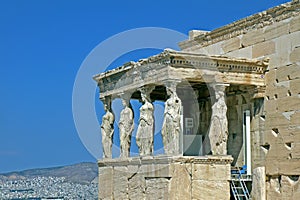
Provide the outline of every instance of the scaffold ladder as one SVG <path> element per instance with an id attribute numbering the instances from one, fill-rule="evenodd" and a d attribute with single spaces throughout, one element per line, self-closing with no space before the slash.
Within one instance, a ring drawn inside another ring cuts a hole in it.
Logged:
<path id="1" fill-rule="evenodd" d="M 244 180 L 243 181 L 242 175 L 239 169 L 238 171 L 238 175 L 236 179 L 236 177 L 232 178 L 230 185 L 231 185 L 231 190 L 235 200 L 248 200 L 250 199 L 250 195 Z"/>

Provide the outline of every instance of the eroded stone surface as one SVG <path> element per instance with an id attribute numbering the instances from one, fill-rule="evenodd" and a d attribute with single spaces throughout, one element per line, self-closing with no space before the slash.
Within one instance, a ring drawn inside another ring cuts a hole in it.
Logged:
<path id="1" fill-rule="evenodd" d="M 268 42 L 260 43 L 258 44 L 253 46 L 252 53 L 253 58 L 256 58 L 268 55 L 270 55 L 275 53 L 275 43 L 272 41 L 266 41 Z"/>
<path id="2" fill-rule="evenodd" d="M 252 183 L 252 187 L 251 196 L 253 200 L 265 200 L 266 198 L 266 181 L 265 176 L 266 178 L 265 171 L 265 167 L 258 167 L 253 170 L 253 174 L 252 178 L 253 182 Z"/>
<path id="3" fill-rule="evenodd" d="M 246 47 L 247 46 L 253 45 L 259 43 L 263 42 L 265 39 L 263 35 L 263 30 L 261 29 L 257 29 L 259 30 L 254 30 L 244 35 L 243 34 L 242 41 L 242 45 Z"/>
<path id="4" fill-rule="evenodd" d="M 299 175 L 276 175 L 268 177 L 267 184 L 267 199 L 297 199 L 298 196 L 299 198 Z"/>
<path id="5" fill-rule="evenodd" d="M 195 180 L 201 180 L 216 181 L 220 180 L 225 181 L 227 181 L 231 179 L 230 175 L 230 171 L 231 169 L 230 165 L 225 165 L 213 164 L 211 165 L 203 164 L 192 165 L 192 179 Z"/>
<path id="6" fill-rule="evenodd" d="M 300 31 L 300 17 L 299 16 L 297 17 L 292 19 L 290 26 L 290 32 Z"/>
<path id="7" fill-rule="evenodd" d="M 99 161 L 99 199 L 159 199 L 196 199 L 211 199 L 214 187 L 214 193 L 215 199 L 229 199 L 230 164 L 232 161 L 232 157 L 228 156 L 189 157 L 184 157 L 180 156 L 176 157 L 172 156 L 168 157 L 147 157 L 133 159 L 128 158 L 104 160 Z M 215 177 L 205 181 L 208 171 L 212 171 L 211 176 Z M 199 193 L 199 188 L 201 193 Z"/>
<path id="8" fill-rule="evenodd" d="M 113 195 L 114 199 L 118 199 L 120 200 L 124 199 L 128 199 L 128 180 L 127 175 L 128 171 L 126 166 L 121 166 L 119 167 L 114 167 L 113 170 Z"/>
<path id="9" fill-rule="evenodd" d="M 178 200 L 185 199 L 191 199 L 191 175 L 186 168 L 187 167 L 183 164 L 176 164 L 178 163 L 174 164 L 174 170 L 173 175 L 170 181 L 170 187 L 169 191 L 170 195 L 169 194 L 170 199 L 174 199 Z"/>
<path id="10" fill-rule="evenodd" d="M 171 199 L 169 196 L 169 178 L 147 178 L 146 181 L 146 189 L 145 193 L 146 199 L 159 199 L 157 200 Z"/>
<path id="11" fill-rule="evenodd" d="M 112 199 L 113 195 L 113 167 L 103 167 L 99 168 L 99 183 L 103 183 L 104 184 L 99 184 L 99 199 Z"/>
<path id="12" fill-rule="evenodd" d="M 290 55 L 290 61 L 293 62 L 300 62 L 300 55 L 299 57 L 300 53 L 300 46 L 296 47 L 295 47 Z"/>
<path id="13" fill-rule="evenodd" d="M 222 45 L 222 47 L 225 53 L 241 48 L 241 41 L 239 37 L 235 37 L 237 38 L 233 38 L 224 42 Z"/>
<path id="14" fill-rule="evenodd" d="M 137 174 L 133 174 L 128 180 L 128 198 L 131 199 L 144 199 L 146 198 L 145 193 L 146 182 L 145 178 L 141 175 Z"/>
<path id="15" fill-rule="evenodd" d="M 193 189 L 192 195 L 192 199 L 205 200 L 229 200 L 230 198 L 230 193 L 226 192 L 229 190 L 230 190 L 229 182 L 227 181 L 216 181 L 198 180 L 193 180 L 192 183 L 192 191 Z"/>

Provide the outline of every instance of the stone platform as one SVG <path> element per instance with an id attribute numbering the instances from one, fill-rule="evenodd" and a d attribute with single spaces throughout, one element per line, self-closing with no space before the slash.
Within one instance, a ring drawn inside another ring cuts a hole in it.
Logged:
<path id="1" fill-rule="evenodd" d="M 231 163 L 234 159 L 230 156 L 158 156 L 152 157 L 132 157 L 124 159 L 106 159 L 98 161 L 99 171 L 99 199 L 201 199 L 205 200 L 212 199 L 230 199 L 230 177 Z"/>

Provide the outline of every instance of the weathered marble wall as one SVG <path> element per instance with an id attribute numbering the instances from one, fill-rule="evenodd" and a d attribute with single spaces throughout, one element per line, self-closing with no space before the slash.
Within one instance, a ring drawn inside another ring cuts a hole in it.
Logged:
<path id="1" fill-rule="evenodd" d="M 263 104 L 258 112 L 253 105 L 251 111 L 252 118 L 251 122 L 252 152 L 253 171 L 259 167 L 265 167 L 267 190 L 266 197 L 260 190 L 260 188 L 252 188 L 253 193 L 258 194 L 253 199 L 298 199 L 300 194 L 299 180 L 300 172 L 300 72 L 300 2 L 297 0 L 268 10 L 218 29 L 209 33 L 199 33 L 198 37 L 192 34 L 189 41 L 186 41 L 180 44 L 184 51 L 201 53 L 211 55 L 226 55 L 226 56 L 261 60 L 269 58 L 269 68 L 264 77 L 266 84 L 266 90 Z M 256 101 L 256 106 L 260 103 Z M 263 176 L 264 173 L 258 173 Z M 257 186 L 253 183 L 253 187 Z"/>
<path id="2" fill-rule="evenodd" d="M 135 157 L 123 159 L 107 159 L 98 161 L 99 169 L 99 199 L 135 199 L 139 200 L 144 199 L 176 199 L 184 200 L 194 199 L 213 200 L 230 199 L 230 188 L 229 184 L 230 178 L 230 164 L 233 158 L 229 156 L 181 157 L 177 157 L 157 156 L 155 157 Z"/>

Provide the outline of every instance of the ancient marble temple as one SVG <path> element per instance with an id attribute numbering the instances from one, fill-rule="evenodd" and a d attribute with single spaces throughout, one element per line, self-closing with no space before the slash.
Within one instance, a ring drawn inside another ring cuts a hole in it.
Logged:
<path id="1" fill-rule="evenodd" d="M 229 196 L 230 165 L 234 158 L 227 156 L 228 127 L 226 95 L 251 91 L 251 99 L 259 98 L 264 87 L 262 76 L 268 64 L 264 61 L 240 59 L 218 56 L 206 56 L 201 54 L 178 52 L 167 48 L 160 54 L 135 62 L 131 62 L 119 68 L 94 76 L 100 88 L 100 96 L 106 112 L 103 117 L 101 127 L 102 133 L 103 159 L 99 161 L 100 171 L 100 198 L 120 198 L 139 199 L 148 195 L 145 191 L 154 190 L 158 183 L 163 188 L 162 197 L 171 199 L 172 195 L 178 195 L 185 199 L 192 198 L 192 188 L 199 187 L 200 191 L 207 187 L 221 185 L 220 190 L 224 191 Z M 155 122 L 153 114 L 154 110 L 153 101 L 161 101 L 165 102 L 164 120 L 161 129 L 164 151 L 163 155 L 153 155 L 154 129 Z M 120 158 L 112 158 L 112 144 L 114 116 L 110 103 L 117 98 L 121 98 L 124 107 L 120 114 L 120 120 L 118 124 L 120 139 Z M 130 105 L 130 99 L 136 99 L 142 102 L 139 112 L 139 122 L 136 134 L 136 141 L 139 151 L 139 157 L 131 157 L 129 152 L 133 130 L 133 120 L 134 112 Z M 206 171 L 212 171 L 212 173 L 222 173 L 215 182 L 199 175 Z M 178 189 L 182 173 L 187 174 L 187 188 Z M 189 173 L 191 173 L 193 178 L 203 182 L 209 181 L 203 185 L 194 181 L 194 187 L 191 181 Z M 198 127 L 194 128 L 193 122 L 202 119 L 196 123 Z M 145 185 L 137 188 L 136 184 Z M 202 117 L 207 115 L 211 117 Z"/>
<path id="2" fill-rule="evenodd" d="M 300 142 L 297 135 L 300 125 L 299 116 L 300 104 L 299 96 L 300 28 L 300 1 L 292 1 L 209 32 L 195 30 L 190 32 L 188 40 L 179 43 L 181 51 L 166 49 L 161 53 L 139 61 L 126 63 L 121 67 L 93 76 L 100 89 L 100 99 L 103 103 L 105 112 L 102 118 L 101 131 L 102 137 L 103 159 L 99 160 L 99 199 L 229 199 L 234 197 L 230 190 L 232 168 L 236 169 L 246 166 L 247 183 L 252 199 L 297 199 L 300 195 L 298 178 L 300 174 L 299 167 Z M 160 130 L 164 150 L 163 154 L 154 155 L 154 127 L 157 126 L 154 114 L 154 102 L 164 102 L 163 123 Z M 120 157 L 112 158 L 112 141 L 115 132 L 119 132 L 120 140 Z M 124 108 L 120 111 L 120 119 L 117 123 L 111 104 L 115 99 L 121 99 Z M 139 152 L 139 156 L 131 156 L 130 151 L 134 136 Z M 140 109 L 132 109 L 131 100 L 141 101 Z M 134 116 L 139 116 L 138 124 L 134 125 Z"/>

